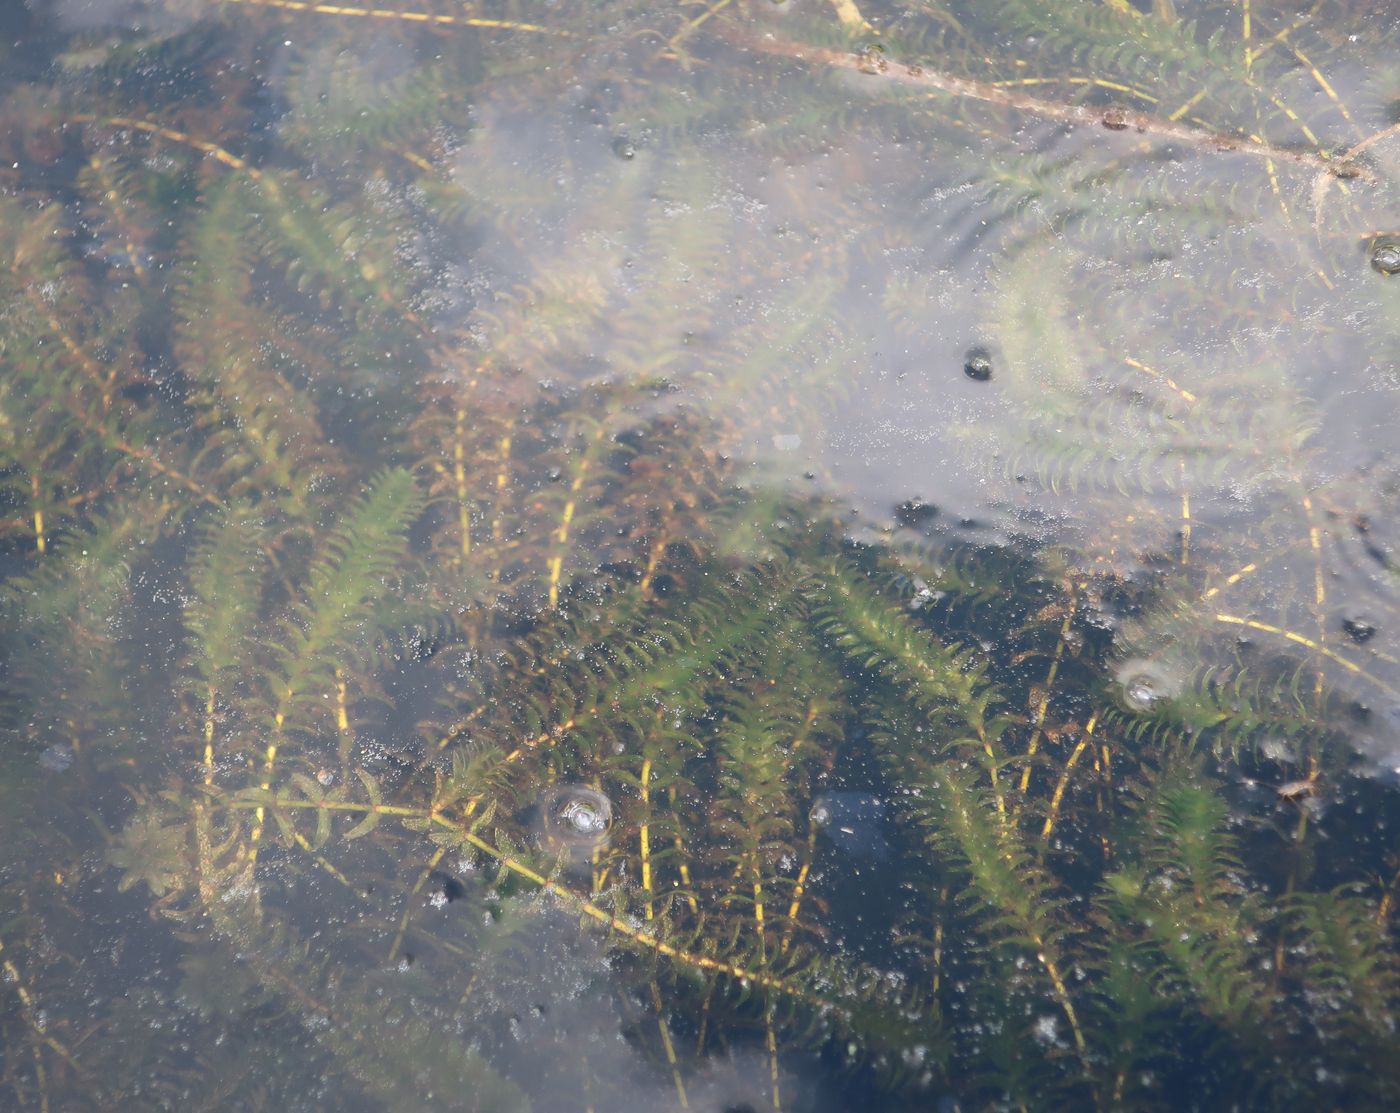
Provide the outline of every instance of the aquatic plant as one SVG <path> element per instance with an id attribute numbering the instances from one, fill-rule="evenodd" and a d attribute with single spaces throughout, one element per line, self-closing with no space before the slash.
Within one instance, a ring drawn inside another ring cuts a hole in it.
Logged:
<path id="1" fill-rule="evenodd" d="M 1400 668 L 1363 629 L 1391 627 L 1395 565 L 1381 535 L 1388 480 L 1360 483 L 1327 446 L 1325 392 L 1299 370 L 1359 359 L 1393 376 L 1400 318 L 1383 246 L 1395 234 L 1400 70 L 1384 19 L 1343 1 L 1296 13 L 1257 3 L 1186 20 L 1170 2 L 742 5 L 362 9 L 276 0 L 168 4 L 155 29 L 63 33 L 39 10 L 28 31 L 55 62 L 0 84 L 0 348 L 5 872 L 0 880 L 3 1082 L 18 1105 L 43 1108 L 636 1108 L 742 1099 L 756 1106 L 925 1108 L 944 1095 L 969 1108 L 1391 1107 L 1400 1093 L 1393 1054 L 1397 983 L 1392 789 L 1356 757 L 1355 739 L 1392 715 Z M 856 528 L 839 482 L 815 488 L 781 461 L 822 442 L 852 399 L 870 407 L 909 388 L 872 352 L 888 340 L 970 395 L 935 422 L 992 507 L 1072 508 L 1071 528 L 997 542 L 951 526 L 909 489 L 886 521 Z M 1380 617 L 1336 613 L 1329 570 L 1350 558 L 1376 566 Z M 825 839 L 817 804 L 842 791 L 888 802 L 847 817 L 876 829 Z M 1361 44 L 1380 68 L 1360 100 L 1333 82 Z M 591 802 L 583 841 L 543 837 L 565 800 Z M 987 264 L 977 291 L 940 273 L 962 240 Z"/>

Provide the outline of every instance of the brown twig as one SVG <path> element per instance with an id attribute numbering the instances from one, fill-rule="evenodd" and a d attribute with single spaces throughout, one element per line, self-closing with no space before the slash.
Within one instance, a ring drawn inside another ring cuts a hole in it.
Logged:
<path id="1" fill-rule="evenodd" d="M 770 36 L 743 35 L 731 32 L 727 37 L 737 45 L 760 53 L 850 71 L 899 84 L 943 93 L 1067 123 L 1084 125 L 1116 131 L 1127 130 L 1204 149 L 1301 166 L 1337 178 L 1373 178 L 1370 171 L 1345 157 L 1333 158 L 1320 152 L 1277 146 L 1262 140 L 1220 132 L 1138 111 L 1090 106 L 1042 99 L 985 81 L 952 75 L 918 65 L 892 61 L 877 47 L 859 53 L 818 47 Z"/>

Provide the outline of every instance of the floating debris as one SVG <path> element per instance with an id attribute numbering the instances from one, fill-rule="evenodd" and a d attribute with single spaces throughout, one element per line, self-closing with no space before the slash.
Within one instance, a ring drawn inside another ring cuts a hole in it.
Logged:
<path id="1" fill-rule="evenodd" d="M 1317 793 L 1317 776 L 1312 777 L 1291 781 L 1277 787 L 1276 792 L 1279 798 L 1286 801 L 1301 801 L 1314 797 Z"/>

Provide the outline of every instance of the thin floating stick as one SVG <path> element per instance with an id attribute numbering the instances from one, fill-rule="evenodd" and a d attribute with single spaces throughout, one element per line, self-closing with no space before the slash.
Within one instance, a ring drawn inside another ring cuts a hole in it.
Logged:
<path id="1" fill-rule="evenodd" d="M 32 1031 L 36 1040 L 52 1050 L 79 1074 L 86 1078 L 92 1078 L 91 1072 L 78 1062 L 71 1051 L 62 1043 L 52 1036 L 40 1019 L 42 1011 L 26 985 L 20 970 L 7 955 L 0 959 L 0 969 L 20 1000 L 23 1018 Z M 4 943 L 0 940 L 0 956 L 4 951 Z"/>
<path id="2" fill-rule="evenodd" d="M 657 982 L 653 979 L 650 985 L 651 998 L 656 1014 L 656 1020 L 666 1059 L 671 1071 L 679 1106 L 683 1110 L 688 1110 L 690 1106 L 673 1040 L 666 1021 L 663 1003 Z"/>
<path id="3" fill-rule="evenodd" d="M 1110 121 L 1103 108 L 1045 100 L 986 81 L 961 77 L 916 65 L 893 62 L 878 51 L 851 52 L 818 47 L 775 37 L 731 33 L 728 37 L 738 45 L 757 52 L 879 77 L 894 82 L 1012 109 L 1063 122 L 1137 132 L 1198 147 L 1301 166 L 1339 178 L 1355 177 L 1372 178 L 1368 170 L 1348 160 L 1362 145 L 1335 159 L 1319 152 L 1280 147 L 1255 136 L 1245 137 L 1223 133 L 1142 112 L 1114 110 Z"/>
<path id="4" fill-rule="evenodd" d="M 231 168 L 245 173 L 256 182 L 264 183 L 264 175 L 260 170 L 221 146 L 199 138 L 189 133 L 137 118 L 117 116 L 103 116 L 87 113 L 77 113 L 66 118 L 73 123 L 89 123 L 101 126 L 140 131 L 180 144 L 191 146 Z M 277 193 L 276 182 L 267 181 L 266 186 L 270 192 Z"/>
<path id="5" fill-rule="evenodd" d="M 641 881 L 644 897 L 644 914 L 646 920 L 651 921 L 654 917 L 654 898 L 650 852 L 650 836 L 648 820 L 650 816 L 650 798 L 649 783 L 653 761 L 649 756 L 643 759 L 639 785 L 641 816 L 639 827 L 639 846 Z"/>
<path id="6" fill-rule="evenodd" d="M 1034 727 L 1026 752 L 1027 763 L 1023 766 L 1019 783 L 1019 792 L 1024 796 L 1028 790 L 1031 772 L 1030 759 L 1035 757 L 1045 733 L 1045 724 L 1055 684 L 1076 612 L 1076 595 L 1072 582 L 1069 586 L 1069 601 L 1057 639 L 1046 678 L 1040 689 L 1034 710 Z"/>
<path id="7" fill-rule="evenodd" d="M 294 12 L 423 23 L 433 25 L 464 26 L 495 30 L 518 31 L 572 37 L 570 32 L 530 23 L 465 16 L 375 8 L 364 8 L 305 2 L 301 0 L 222 0 L 222 2 L 276 8 Z"/>
<path id="8" fill-rule="evenodd" d="M 1054 790 L 1041 833 L 1040 840 L 1043 847 L 1049 843 L 1074 767 L 1093 738 L 1097 722 L 1097 714 L 1091 716 L 1080 739 L 1067 760 Z"/>
<path id="9" fill-rule="evenodd" d="M 637 944 L 684 965 L 724 975 L 819 1006 L 828 1006 L 829 1002 L 792 984 L 780 977 L 682 950 L 606 911 L 583 896 L 545 876 L 496 847 L 459 822 L 442 814 L 412 807 L 322 799 L 288 799 L 261 792 L 229 801 L 225 806 L 237 809 L 307 809 L 349 812 L 427 820 L 456 834 L 469 844 L 497 861 L 503 867 L 564 901 L 586 916 Z"/>
<path id="10" fill-rule="evenodd" d="M 806 892 L 806 887 L 813 861 L 815 857 L 817 828 L 813 824 L 809 832 L 805 856 L 797 874 L 792 892 L 792 898 L 788 909 L 787 918 L 780 944 L 780 954 L 785 954 L 791 946 L 803 900 Z"/>
<path id="11" fill-rule="evenodd" d="M 681 29 L 666 42 L 666 50 L 673 51 L 685 39 L 707 21 L 730 4 L 734 0 L 717 0 L 701 14 L 683 25 Z"/>
<path id="12" fill-rule="evenodd" d="M 1243 617 L 1222 613 L 1215 613 L 1215 620 L 1222 623 L 1241 626 L 1260 632 L 1278 636 L 1321 654 L 1354 673 L 1372 682 L 1381 690 L 1392 696 L 1400 696 L 1400 691 L 1334 650 L 1306 636 L 1284 628 Z"/>
<path id="13" fill-rule="evenodd" d="M 407 933 L 414 906 L 413 902 L 426 884 L 433 870 L 437 868 L 447 851 L 447 847 L 439 847 L 427 864 L 419 873 L 417 880 L 408 894 L 396 933 L 387 955 L 386 965 L 392 965 L 397 958 Z"/>
<path id="14" fill-rule="evenodd" d="M 825 1001 L 791 984 L 779 977 L 682 950 L 630 924 L 508 855 L 468 829 L 464 829 L 446 816 L 433 815 L 433 822 L 456 832 L 469 844 L 496 860 L 505 868 L 573 906 L 584 915 L 638 944 L 685 965 L 725 975 L 817 1005 L 826 1005 Z"/>
<path id="15" fill-rule="evenodd" d="M 35 538 L 35 548 L 37 553 L 41 558 L 46 552 L 46 537 L 43 507 L 42 488 L 39 476 L 36 472 L 31 475 L 31 488 L 33 511 L 33 527 Z"/>
<path id="16" fill-rule="evenodd" d="M 836 16 L 843 26 L 856 31 L 871 31 L 871 25 L 864 17 L 854 0 L 831 0 Z"/>

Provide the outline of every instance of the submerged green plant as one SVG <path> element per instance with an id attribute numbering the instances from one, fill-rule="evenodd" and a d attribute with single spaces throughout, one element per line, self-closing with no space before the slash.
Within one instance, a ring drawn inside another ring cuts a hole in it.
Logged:
<path id="1" fill-rule="evenodd" d="M 657 1108 L 741 1099 L 764 1107 L 965 1108 L 1391 1107 L 1397 1099 L 1395 861 L 1374 843 L 1394 790 L 1357 772 L 1353 736 L 1386 718 L 1400 680 L 1369 619 L 1337 614 L 1331 571 L 1361 543 L 1387 583 L 1395 569 L 1371 519 L 1391 490 L 1332 482 L 1325 399 L 1299 368 L 1360 359 L 1393 376 L 1399 287 L 1366 255 L 1392 228 L 1399 134 L 1386 113 L 1400 80 L 1383 21 L 1348 3 L 1181 16 L 1171 3 L 729 5 L 384 9 L 233 0 L 170 8 L 160 31 L 57 34 L 44 83 L 0 85 L 0 496 L 4 505 L 3 837 L 15 848 L 0 884 L 4 1083 L 17 1105 L 41 1108 Z M 904 389 L 877 346 L 942 360 L 980 391 L 928 419 L 995 506 L 1072 507 L 1074 527 L 1025 544 L 970 540 L 907 490 L 886 530 L 854 528 L 839 482 L 813 495 L 782 461 L 842 431 L 842 409 L 898 402 Z M 573 785 L 605 795 L 613 822 L 583 850 L 543 836 L 542 809 Z M 1361 43 L 1378 63 L 1366 102 L 1328 80 Z M 837 794 L 878 801 L 849 832 L 828 825 Z M 978 290 L 954 282 L 948 254 L 964 239 L 978 260 Z"/>

